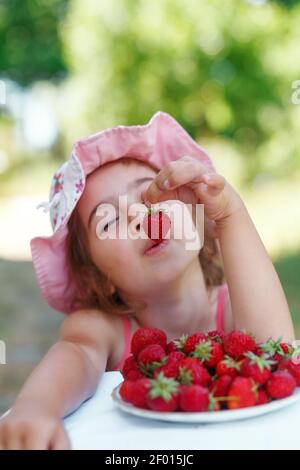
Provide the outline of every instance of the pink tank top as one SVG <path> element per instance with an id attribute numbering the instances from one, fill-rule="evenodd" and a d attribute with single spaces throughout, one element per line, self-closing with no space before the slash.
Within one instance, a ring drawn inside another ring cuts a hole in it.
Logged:
<path id="1" fill-rule="evenodd" d="M 220 285 L 218 295 L 217 308 L 215 316 L 216 322 L 216 329 L 221 330 L 219 331 L 224 331 L 224 308 L 226 296 L 228 289 L 227 283 L 223 283 L 225 284 Z M 125 344 L 123 355 L 117 366 L 113 369 L 114 371 L 121 370 L 123 366 L 125 359 L 130 355 L 131 337 L 131 326 L 129 316 L 124 316 L 123 319 L 124 328 Z"/>

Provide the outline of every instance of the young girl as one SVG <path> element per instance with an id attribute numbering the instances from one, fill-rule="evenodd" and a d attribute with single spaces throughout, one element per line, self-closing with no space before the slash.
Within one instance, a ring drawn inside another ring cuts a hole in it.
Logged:
<path id="1" fill-rule="evenodd" d="M 6 449 L 70 449 L 70 443 L 61 419 L 94 394 L 104 371 L 120 370 L 130 351 L 130 339 L 135 330 L 141 327 L 156 327 L 164 330 L 169 340 L 197 331 L 245 329 L 253 333 L 260 342 L 272 337 L 292 341 L 294 334 L 289 308 L 277 274 L 241 198 L 225 178 L 217 173 L 209 157 L 170 115 L 158 112 L 146 126 L 118 126 L 77 142 L 70 159 L 63 164 L 52 180 L 49 202 L 43 204 L 49 211 L 54 232 L 51 237 L 37 237 L 31 241 L 32 255 L 41 292 L 50 306 L 68 315 L 62 325 L 58 339 L 27 380 L 9 413 L 0 422 L 0 447 Z M 164 247 L 149 256 L 150 239 L 114 238 L 99 239 L 98 233 L 108 232 L 125 221 L 134 224 L 137 232 L 142 229 L 140 220 L 119 207 L 115 215 L 104 222 L 96 209 L 109 202 L 116 205 L 119 195 L 126 195 L 128 204 L 139 203 L 148 206 L 177 199 L 181 204 L 204 203 L 205 234 L 203 247 L 199 251 L 185 249 L 185 239 L 175 238 L 173 232 Z"/>

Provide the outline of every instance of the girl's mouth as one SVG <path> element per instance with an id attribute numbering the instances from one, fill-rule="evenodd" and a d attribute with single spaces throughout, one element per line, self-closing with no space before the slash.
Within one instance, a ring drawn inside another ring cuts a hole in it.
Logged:
<path id="1" fill-rule="evenodd" d="M 170 241 L 169 239 L 165 239 L 156 243 L 149 248 L 145 250 L 144 255 L 149 256 L 154 255 L 163 251 Z"/>

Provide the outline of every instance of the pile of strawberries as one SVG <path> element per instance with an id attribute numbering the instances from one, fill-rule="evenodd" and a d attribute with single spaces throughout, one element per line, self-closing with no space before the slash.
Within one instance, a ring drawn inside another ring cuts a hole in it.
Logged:
<path id="1" fill-rule="evenodd" d="M 300 384 L 300 357 L 292 345 L 271 339 L 264 343 L 257 343 L 251 334 L 236 330 L 226 334 L 216 331 L 207 333 L 197 332 L 191 335 L 183 335 L 179 338 L 168 343 L 165 332 L 156 328 L 140 328 L 134 333 L 131 343 L 131 355 L 126 359 L 121 373 L 124 379 L 119 390 L 122 399 L 139 408 L 149 409 L 162 412 L 173 411 L 193 412 L 229 410 L 265 404 L 272 400 L 289 397 Z"/>

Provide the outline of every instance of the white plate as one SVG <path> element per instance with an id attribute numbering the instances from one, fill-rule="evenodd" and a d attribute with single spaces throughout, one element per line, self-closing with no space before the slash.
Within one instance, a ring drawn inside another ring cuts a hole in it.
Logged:
<path id="1" fill-rule="evenodd" d="M 138 408 L 122 399 L 119 393 L 120 384 L 114 388 L 111 394 L 112 397 L 117 406 L 122 410 L 130 414 L 144 418 L 165 421 L 183 423 L 211 423 L 233 421 L 242 419 L 251 418 L 275 411 L 286 407 L 292 404 L 300 401 L 300 388 L 297 388 L 292 396 L 282 399 L 273 401 L 267 404 L 234 410 L 227 410 L 204 412 L 160 412 Z"/>

